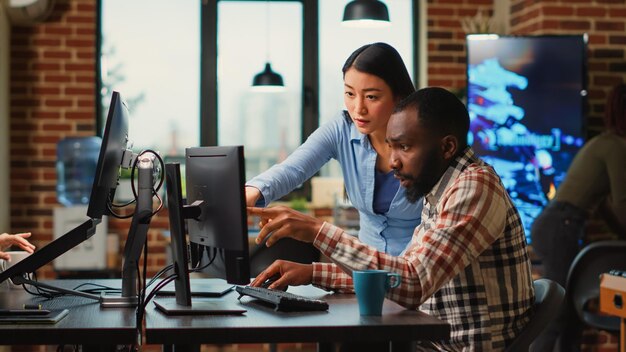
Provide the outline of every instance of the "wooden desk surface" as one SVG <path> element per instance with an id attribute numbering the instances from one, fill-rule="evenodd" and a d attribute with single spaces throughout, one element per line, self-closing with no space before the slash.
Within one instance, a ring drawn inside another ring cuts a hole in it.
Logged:
<path id="1" fill-rule="evenodd" d="M 20 309 L 25 303 L 32 304 L 41 304 L 42 308 L 49 309 L 67 308 L 70 314 L 55 324 L 16 324 L 8 325 L 0 324 L 0 344 L 9 345 L 69 344 L 98 345 L 133 344 L 137 341 L 135 308 L 101 308 L 98 302 L 83 297 L 67 296 L 58 297 L 49 300 L 27 294 L 23 288 L 0 292 L 0 308 L 7 309 Z M 73 288 L 87 281 L 83 280 L 54 280 L 45 282 L 47 283 L 66 288 Z M 101 284 L 119 287 L 119 280 L 92 280 Z"/>
<path id="2" fill-rule="evenodd" d="M 397 341 L 440 340 L 450 338 L 450 326 L 445 322 L 417 311 L 407 310 L 391 301 L 385 300 L 382 317 L 363 317 L 359 315 L 355 296 L 329 293 L 311 286 L 289 287 L 289 292 L 326 300 L 331 308 L 326 312 L 277 312 L 270 308 L 254 303 L 252 298 L 246 296 L 241 299 L 241 305 L 248 310 L 244 315 L 200 316 L 168 316 L 155 309 L 153 302 L 148 305 L 146 314 L 145 333 L 146 342 L 150 344 L 203 344 L 305 342 L 335 342 L 392 340 Z M 238 294 L 234 291 L 221 298 L 236 303 Z M 194 301 L 200 298 L 194 297 Z"/>

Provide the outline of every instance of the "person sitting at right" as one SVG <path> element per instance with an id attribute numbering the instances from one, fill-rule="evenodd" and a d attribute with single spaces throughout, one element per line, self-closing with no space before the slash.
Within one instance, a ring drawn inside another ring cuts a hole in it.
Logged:
<path id="1" fill-rule="evenodd" d="M 534 289 L 524 231 L 518 212 L 495 171 L 478 157 L 467 143 L 469 116 L 464 104 L 450 92 L 442 88 L 431 87 L 418 90 L 400 103 L 388 122 L 386 140 L 390 147 L 390 166 L 406 191 L 407 201 L 423 202 L 422 223 L 416 227 L 407 249 L 397 256 L 382 252 L 330 224 L 285 207 L 261 208 L 248 208 L 248 214 L 260 216 L 262 227 L 257 238 L 258 243 L 265 240 L 268 247 L 285 237 L 311 243 L 334 263 L 302 264 L 279 260 L 269 266 L 250 285 L 257 286 L 276 274 L 281 275 L 269 288 L 311 284 L 327 289 L 353 292 L 351 272 L 355 270 L 379 269 L 401 274 L 401 284 L 387 292 L 388 298 L 410 309 L 417 309 L 451 323 L 451 340 L 422 344 L 421 350 L 452 351 L 503 351 L 509 346 L 533 317 Z M 370 344 L 359 349 L 371 351 L 374 347 Z"/>

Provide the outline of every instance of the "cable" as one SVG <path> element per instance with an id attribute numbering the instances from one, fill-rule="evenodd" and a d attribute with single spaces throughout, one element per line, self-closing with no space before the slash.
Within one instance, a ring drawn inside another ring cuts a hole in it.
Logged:
<path id="1" fill-rule="evenodd" d="M 177 273 L 176 275 L 175 273 L 168 276 L 160 282 L 159 283 L 148 295 L 145 300 L 142 307 L 142 310 L 145 310 L 146 307 L 149 302 L 156 294 L 159 291 L 169 283 L 177 278 Z"/>
<path id="2" fill-rule="evenodd" d="M 209 259 L 208 263 L 201 267 L 199 267 L 201 262 L 201 260 L 199 260 L 199 261 L 196 268 L 191 269 L 190 272 L 199 272 L 208 267 L 213 263 L 217 256 L 217 248 L 213 248 L 213 254 L 212 258 L 208 252 L 209 251 L 209 247 L 205 247 L 203 248 L 207 248 L 207 254 L 209 255 Z M 201 252 L 200 254 L 200 259 L 201 257 Z"/>
<path id="3" fill-rule="evenodd" d="M 94 283 L 84 283 L 75 287 L 73 290 L 90 293 L 98 293 L 102 291 L 116 292 L 120 292 L 121 290 L 122 289 L 115 288 L 108 286 L 103 285 Z M 80 290 L 78 289 L 85 286 L 94 286 L 94 288 L 90 289 Z"/>
<path id="4" fill-rule="evenodd" d="M 146 286 L 148 287 L 152 285 L 159 277 L 169 270 L 174 268 L 174 264 L 169 264 L 163 268 L 153 276 Z"/>
<path id="5" fill-rule="evenodd" d="M 139 300 L 138 311 L 138 329 L 141 329 L 141 322 L 142 322 L 145 309 L 146 290 L 147 276 L 147 268 L 148 246 L 148 240 L 146 236 L 144 247 L 144 257 L 143 284 L 143 288 L 140 292 L 141 296 Z M 140 310 L 139 307 L 143 307 Z"/>
<path id="6" fill-rule="evenodd" d="M 65 295 L 65 293 L 51 290 L 44 288 L 36 286 L 30 285 L 35 288 L 35 292 L 31 291 L 27 288 L 27 284 L 22 284 L 22 286 L 26 292 L 32 295 L 37 296 L 43 297 L 47 299 L 53 299 L 53 298 Z M 26 278 L 33 281 L 37 281 L 36 273 L 32 273 L 32 276 L 26 274 Z"/>
<path id="7" fill-rule="evenodd" d="M 165 179 L 164 166 L 164 161 L 158 153 L 150 149 L 146 149 L 139 153 L 135 159 L 131 168 L 131 187 L 134 199 L 124 204 L 119 205 L 113 203 L 113 199 L 108 199 L 107 204 L 107 209 L 112 216 L 119 219 L 127 219 L 133 217 L 135 213 L 134 210 L 131 214 L 123 215 L 116 213 L 113 209 L 113 207 L 119 208 L 127 206 L 136 202 L 138 195 L 135 184 L 135 171 L 141 156 L 147 153 L 153 154 L 159 161 L 159 165 L 156 169 L 160 176 L 158 184 L 155 189 L 153 181 L 153 196 L 157 198 L 159 202 L 159 206 L 157 208 L 151 215 L 152 216 L 156 215 L 163 207 L 163 201 L 158 193 L 163 184 Z"/>

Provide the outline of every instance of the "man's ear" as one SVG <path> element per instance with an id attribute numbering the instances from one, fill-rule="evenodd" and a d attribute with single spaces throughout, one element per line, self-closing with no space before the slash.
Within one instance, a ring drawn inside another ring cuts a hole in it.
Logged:
<path id="1" fill-rule="evenodd" d="M 448 136 L 443 137 L 441 141 L 442 152 L 444 159 L 448 160 L 453 158 L 457 153 L 459 144 L 458 140 L 455 136 L 451 135 L 446 135 Z"/>

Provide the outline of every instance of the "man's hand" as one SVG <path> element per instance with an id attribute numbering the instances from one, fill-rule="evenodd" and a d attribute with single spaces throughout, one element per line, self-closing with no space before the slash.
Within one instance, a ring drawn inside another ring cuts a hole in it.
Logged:
<path id="1" fill-rule="evenodd" d="M 304 264 L 281 260 L 276 260 L 262 272 L 251 282 L 250 286 L 259 286 L 269 278 L 279 273 L 280 277 L 267 288 L 274 289 L 279 289 L 289 285 L 294 286 L 311 284 L 313 272 L 313 266 L 310 264 Z"/>
<path id="2" fill-rule="evenodd" d="M 278 206 L 270 208 L 257 208 L 251 207 L 247 208 L 248 214 L 260 217 L 260 225 L 261 229 L 256 239 L 258 245 L 267 239 L 266 244 L 269 247 L 279 240 L 285 237 L 290 237 L 297 240 L 308 243 L 312 243 L 324 222 L 284 206 Z"/>

